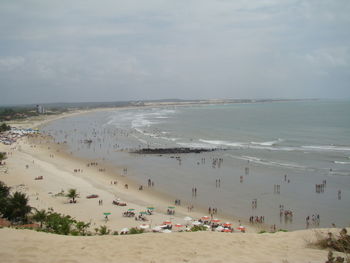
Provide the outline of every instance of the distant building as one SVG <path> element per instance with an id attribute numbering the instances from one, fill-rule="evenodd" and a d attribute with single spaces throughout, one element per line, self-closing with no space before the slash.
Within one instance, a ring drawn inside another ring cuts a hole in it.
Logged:
<path id="1" fill-rule="evenodd" d="M 42 114 L 46 113 L 45 112 L 45 108 L 41 105 L 36 105 L 36 107 L 37 113 Z"/>

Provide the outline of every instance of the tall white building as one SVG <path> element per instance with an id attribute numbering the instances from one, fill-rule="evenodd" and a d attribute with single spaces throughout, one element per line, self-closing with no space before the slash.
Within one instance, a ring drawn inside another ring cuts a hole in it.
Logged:
<path id="1" fill-rule="evenodd" d="M 36 107 L 37 113 L 42 114 L 46 113 L 45 112 L 45 108 L 44 107 L 40 105 L 36 105 Z"/>

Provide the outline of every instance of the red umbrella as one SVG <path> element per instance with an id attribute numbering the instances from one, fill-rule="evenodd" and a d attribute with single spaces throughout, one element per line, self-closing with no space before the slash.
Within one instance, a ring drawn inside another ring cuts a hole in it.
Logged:
<path id="1" fill-rule="evenodd" d="M 229 227 L 233 225 L 232 224 L 228 222 L 227 222 L 223 224 L 225 227 Z"/>
<path id="2" fill-rule="evenodd" d="M 216 219 L 212 219 L 211 221 L 215 223 L 217 223 L 221 221 L 222 220 Z"/>
<path id="3" fill-rule="evenodd" d="M 232 230 L 228 229 L 225 228 L 223 231 L 224 232 L 232 232 Z"/>
<path id="4" fill-rule="evenodd" d="M 183 225 L 179 224 L 175 224 L 175 227 L 183 227 Z"/>
<path id="5" fill-rule="evenodd" d="M 240 230 L 242 231 L 245 231 L 245 227 L 244 226 L 240 226 L 236 228 Z"/>
<path id="6" fill-rule="evenodd" d="M 165 225 L 169 225 L 173 223 L 170 221 L 164 221 L 163 224 Z"/>
<path id="7" fill-rule="evenodd" d="M 200 219 L 205 220 L 209 220 L 211 218 L 208 216 L 204 216 Z"/>

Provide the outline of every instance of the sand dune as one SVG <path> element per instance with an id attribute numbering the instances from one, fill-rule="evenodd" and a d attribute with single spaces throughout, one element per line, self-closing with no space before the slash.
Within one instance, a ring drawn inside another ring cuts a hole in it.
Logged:
<path id="1" fill-rule="evenodd" d="M 31 262 L 35 263 L 46 262 L 139 262 L 237 262 L 279 262 L 283 263 L 302 262 L 325 262 L 327 255 L 327 251 L 308 247 L 308 243 L 316 238 L 313 230 L 305 230 L 286 233 L 281 232 L 272 234 L 237 233 L 233 234 L 210 232 L 155 234 L 151 233 L 138 235 L 116 236 L 102 236 L 82 237 L 62 236 L 26 230 L 5 229 L 0 229 L 0 254 L 1 262 Z"/>

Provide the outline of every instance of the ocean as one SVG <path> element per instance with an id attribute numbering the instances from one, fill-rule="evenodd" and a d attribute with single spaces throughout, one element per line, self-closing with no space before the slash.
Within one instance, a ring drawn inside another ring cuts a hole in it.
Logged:
<path id="1" fill-rule="evenodd" d="M 127 168 L 126 176 L 140 184 L 147 186 L 147 179 L 154 181 L 156 190 L 184 203 L 204 208 L 217 208 L 219 213 L 247 221 L 252 216 L 264 216 L 266 225 L 276 224 L 278 228 L 293 230 L 306 228 L 306 216 L 310 217 L 309 226 L 329 227 L 332 223 L 340 227 L 350 225 L 350 101 L 289 101 L 283 102 L 249 103 L 152 107 L 143 107 L 96 112 L 58 120 L 45 126 L 41 131 L 53 136 L 56 142 L 66 142 L 71 152 L 81 157 L 104 160 L 117 166 Z M 149 148 L 183 147 L 213 149 L 212 152 L 170 155 L 140 155 L 132 152 L 138 149 Z M 281 215 L 281 211 L 293 211 L 293 218 Z M 197 188 L 197 196 L 193 196 L 192 188 Z M 320 220 L 311 220 L 319 214 Z"/>

